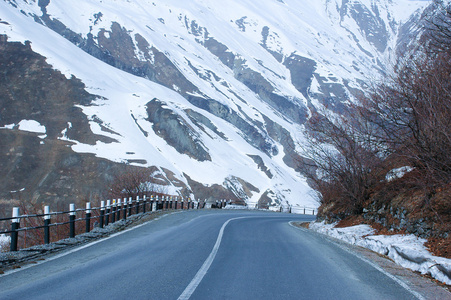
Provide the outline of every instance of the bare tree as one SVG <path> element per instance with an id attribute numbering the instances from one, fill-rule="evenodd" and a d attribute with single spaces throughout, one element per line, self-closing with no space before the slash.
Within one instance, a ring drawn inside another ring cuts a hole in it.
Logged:
<path id="1" fill-rule="evenodd" d="M 325 212 L 341 213 L 340 219 L 349 214 L 357 214 L 361 213 L 366 201 L 370 199 L 373 192 L 385 185 L 388 190 L 390 186 L 384 180 L 388 171 L 394 168 L 408 165 L 415 168 L 415 172 L 409 178 L 409 186 L 422 190 L 428 205 L 436 192 L 448 188 L 451 182 L 451 6 L 449 2 L 436 1 L 435 4 L 439 11 L 433 11 L 433 17 L 429 16 L 428 25 L 422 47 L 417 47 L 425 51 L 417 51 L 397 66 L 393 75 L 385 82 L 375 85 L 360 98 L 360 102 L 349 107 L 350 111 L 343 116 L 329 115 L 324 112 L 314 114 L 307 124 L 310 139 L 305 144 L 299 146 L 304 149 L 302 154 L 306 159 L 301 162 L 300 168 L 320 194 L 321 209 Z M 449 207 L 449 200 L 441 206 Z"/>
<path id="2" fill-rule="evenodd" d="M 125 166 L 122 170 L 113 175 L 113 180 L 110 186 L 110 196 L 114 198 L 129 197 L 135 197 L 138 195 L 142 195 L 145 193 L 153 191 L 152 186 L 152 173 L 151 169 L 147 168 L 142 168 L 130 166 Z"/>
<path id="3" fill-rule="evenodd" d="M 357 119 L 350 120 L 344 117 L 326 117 L 317 113 L 309 121 L 308 126 L 310 138 L 301 148 L 303 148 L 302 154 L 307 160 L 302 161 L 300 168 L 308 177 L 320 194 L 320 201 L 324 208 L 333 203 L 336 209 L 346 214 L 358 214 L 362 212 L 364 202 L 369 198 L 372 187 L 380 180 L 374 176 L 382 161 L 378 154 L 379 149 L 368 147 L 370 145 L 367 141 L 368 137 L 355 129 L 363 124 Z"/>
<path id="4" fill-rule="evenodd" d="M 421 57 L 401 68 L 391 82 L 381 84 L 372 92 L 370 97 L 362 100 L 363 104 L 361 111 L 363 117 L 374 125 L 374 141 L 381 142 L 390 154 L 397 155 L 407 159 L 411 165 L 419 170 L 429 182 L 441 184 L 450 182 L 451 176 L 451 57 L 446 53 L 440 53 L 435 57 Z"/>
<path id="5" fill-rule="evenodd" d="M 430 53 L 445 52 L 451 52 L 451 3 L 448 1 L 439 0 L 435 0 L 429 10 L 425 17 L 426 25 L 426 36 L 425 36 L 427 43 L 426 52 Z"/>

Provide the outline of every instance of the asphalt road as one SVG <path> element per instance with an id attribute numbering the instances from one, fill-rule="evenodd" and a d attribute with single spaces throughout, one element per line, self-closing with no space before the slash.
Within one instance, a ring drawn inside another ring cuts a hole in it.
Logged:
<path id="1" fill-rule="evenodd" d="M 414 295 L 384 273 L 322 236 L 290 225 L 289 221 L 314 220 L 311 216 L 256 212 L 228 211 L 191 211 L 192 212 L 175 213 L 90 245 L 81 247 L 51 258 L 27 268 L 0 276 L 0 299 L 303 299 L 415 299 Z"/>

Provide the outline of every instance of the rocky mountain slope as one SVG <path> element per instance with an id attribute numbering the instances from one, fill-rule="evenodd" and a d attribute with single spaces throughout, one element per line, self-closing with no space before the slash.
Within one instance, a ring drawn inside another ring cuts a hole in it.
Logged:
<path id="1" fill-rule="evenodd" d="M 221 2 L 210 0 L 182 1 L 71 0 L 1 0 L 0 5 L 1 92 L 0 99 L 0 168 L 6 179 L 0 183 L 0 199 L 21 198 L 47 203 L 73 199 L 89 198 L 105 189 L 114 172 L 123 163 L 152 168 L 169 193 L 197 197 L 233 197 L 253 205 L 277 205 L 318 206 L 304 177 L 296 169 L 300 157 L 297 151 L 304 140 L 304 124 L 312 112 L 326 109 L 338 115 L 366 85 L 366 80 L 384 75 L 396 58 L 396 54 L 415 38 L 414 24 L 429 1 L 361 0 L 357 1 L 325 0 L 318 1 L 292 0 L 236 1 Z"/>

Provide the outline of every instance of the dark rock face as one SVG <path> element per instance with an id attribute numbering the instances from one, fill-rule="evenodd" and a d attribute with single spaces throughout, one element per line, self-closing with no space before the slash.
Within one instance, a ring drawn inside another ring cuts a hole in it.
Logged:
<path id="1" fill-rule="evenodd" d="M 180 153 L 189 155 L 199 161 L 211 161 L 211 158 L 207 150 L 200 140 L 196 138 L 196 130 L 193 128 L 185 121 L 171 110 L 164 107 L 163 103 L 162 103 L 156 99 L 154 99 L 147 104 L 148 121 L 153 123 L 153 129 L 160 137 L 164 138 L 167 143 L 176 149 Z"/>
<path id="2" fill-rule="evenodd" d="M 141 35 L 137 34 L 134 37 L 136 41 L 138 49 L 136 49 L 130 32 L 125 28 L 116 22 L 112 23 L 110 30 L 103 29 L 99 31 L 98 36 L 94 36 L 91 32 L 87 33 L 87 38 L 83 38 L 80 33 L 76 33 L 67 27 L 57 19 L 53 19 L 48 15 L 45 7 L 49 4 L 49 1 L 42 1 L 41 9 L 43 13 L 42 17 L 35 16 L 36 20 L 44 24 L 89 54 L 114 67 L 137 76 L 147 78 L 155 82 L 172 89 L 177 86 L 183 96 L 186 92 L 197 92 L 198 90 L 190 81 L 186 79 L 173 63 L 166 56 L 166 55 L 150 45 Z M 146 60 L 143 61 L 137 58 L 135 51 L 140 51 Z M 102 15 L 100 12 L 93 15 L 97 20 L 101 19 Z"/>
<path id="3" fill-rule="evenodd" d="M 262 37 L 262 41 L 261 43 L 262 47 L 266 49 L 269 53 L 273 55 L 273 56 L 278 62 L 282 62 L 284 57 L 281 53 L 270 50 L 267 45 L 267 41 L 270 34 L 270 29 L 268 26 L 264 26 L 262 29 L 262 34 L 261 32 Z M 278 35 L 275 33 L 274 33 L 274 34 Z"/>
<path id="4" fill-rule="evenodd" d="M 0 91 L 0 127 L 10 124 L 18 124 L 22 119 L 35 120 L 46 128 L 46 138 L 39 137 L 37 133 L 21 131 L 16 128 L 10 129 L 0 129 L 0 168 L 3 174 L 0 183 L 0 198 L 12 198 L 49 204 L 68 201 L 78 202 L 95 194 L 100 194 L 104 192 L 112 170 L 117 167 L 115 163 L 97 158 L 92 155 L 75 153 L 70 148 L 71 142 L 59 140 L 64 129 L 68 138 L 89 144 L 94 144 L 99 140 L 107 143 L 113 140 L 92 133 L 87 118 L 76 105 L 89 105 L 95 97 L 84 90 L 84 84 L 75 78 L 68 79 L 45 62 L 45 58 L 33 52 L 29 44 L 11 43 L 3 37 L 0 43 Z"/>
<path id="5" fill-rule="evenodd" d="M 276 110 L 280 112 L 290 120 L 300 124 L 305 123 L 307 116 L 307 109 L 305 106 L 301 106 L 297 104 L 291 99 L 277 94 L 273 86 L 259 73 L 251 69 L 244 66 L 244 62 L 236 62 L 233 70 L 236 78 L 259 96 L 264 101 Z"/>
<path id="6" fill-rule="evenodd" d="M 29 44 L 13 43 L 6 42 L 0 42 L 0 74 L 2 78 L 0 85 L 2 92 L 0 96 L 0 126 L 12 123 L 16 124 L 22 120 L 29 118 L 37 121 L 48 129 L 46 135 L 50 138 L 55 138 L 61 135 L 61 131 L 68 128 L 68 122 L 72 122 L 72 127 L 67 130 L 67 137 L 86 143 L 92 144 L 101 137 L 96 137 L 91 133 L 87 118 L 80 109 L 73 105 L 89 105 L 96 97 L 84 91 L 84 84 L 79 80 L 73 77 L 68 80 L 63 74 L 54 70 L 45 62 L 45 58 L 33 52 Z"/>
<path id="7" fill-rule="evenodd" d="M 309 88 L 311 84 L 313 79 L 313 75 L 316 68 L 316 62 L 310 59 L 294 54 L 292 54 L 284 60 L 284 64 L 290 71 L 291 76 L 291 80 L 296 89 L 302 93 L 303 95 L 307 97 Z"/>
<path id="8" fill-rule="evenodd" d="M 314 97 L 328 109 L 338 114 L 342 114 L 346 111 L 347 107 L 347 103 L 346 103 L 349 99 L 346 88 L 340 83 L 334 82 L 330 82 L 331 78 L 328 79 L 320 76 L 318 74 L 314 74 L 315 77 L 320 86 L 321 93 L 316 94 L 312 94 L 309 96 Z"/>
<path id="9" fill-rule="evenodd" d="M 277 155 L 278 151 L 276 147 L 268 141 L 267 137 L 264 132 L 260 130 L 256 127 L 250 123 L 239 116 L 236 112 L 232 110 L 228 107 L 212 99 L 208 99 L 197 97 L 191 96 L 189 100 L 192 104 L 204 110 L 209 112 L 214 115 L 225 120 L 239 128 L 243 134 L 243 138 L 249 143 L 258 149 L 262 151 L 270 156 Z"/>
<path id="10" fill-rule="evenodd" d="M 205 40 L 204 45 L 211 53 L 218 57 L 223 64 L 231 69 L 235 68 L 234 67 L 235 61 L 235 55 L 229 50 L 227 46 L 219 42 L 215 39 L 211 37 L 210 37 Z"/>
<path id="11" fill-rule="evenodd" d="M 270 170 L 264 163 L 263 159 L 260 156 L 256 155 L 247 155 L 252 158 L 255 163 L 257 164 L 258 168 L 266 174 L 268 178 L 272 179 L 273 177 L 273 175 Z"/>
<path id="12" fill-rule="evenodd" d="M 259 189 L 248 182 L 242 179 L 235 176 L 231 176 L 227 178 L 223 184 L 230 191 L 239 199 L 240 199 L 244 200 L 249 198 L 252 197 L 253 192 L 255 192 L 259 193 L 260 191 Z"/>
<path id="13" fill-rule="evenodd" d="M 383 20 L 381 18 L 377 6 L 373 6 L 371 11 L 360 3 L 355 3 L 347 0 L 343 2 L 341 9 L 341 14 L 342 18 L 347 16 L 351 16 L 354 19 L 367 40 L 374 45 L 375 48 L 380 52 L 384 52 L 387 47 L 388 41 L 388 33 Z"/>
<path id="14" fill-rule="evenodd" d="M 374 202 L 364 209 L 363 217 L 368 221 L 378 223 L 391 231 L 397 231 L 404 230 L 408 233 L 427 239 L 433 236 L 436 236 L 440 232 L 434 228 L 434 221 L 427 217 L 418 218 L 413 216 L 406 208 L 400 207 L 395 207 L 390 204 L 386 206 L 386 205 L 379 206 Z M 446 238 L 448 237 L 448 233 L 441 233 L 441 237 Z"/>
<path id="15" fill-rule="evenodd" d="M 220 61 L 234 72 L 234 77 L 245 85 L 251 90 L 260 96 L 262 99 L 276 110 L 281 112 L 291 120 L 302 125 L 306 120 L 307 116 L 307 109 L 305 106 L 296 104 L 293 100 L 279 95 L 276 93 L 274 87 L 259 73 L 245 66 L 245 60 L 235 55 L 229 50 L 227 46 L 219 42 L 213 38 L 210 37 L 205 40 L 204 45 L 211 53 L 218 57 Z M 296 65 L 289 60 L 287 64 L 290 65 L 293 77 L 296 82 L 300 82 L 305 79 L 306 74 L 302 78 L 297 76 L 302 73 L 305 74 L 309 73 L 311 83 L 312 72 L 309 72 L 305 67 L 307 63 L 300 65 Z"/>
<path id="16" fill-rule="evenodd" d="M 297 152 L 295 143 L 292 138 L 290 132 L 277 123 L 268 118 L 269 117 L 264 116 L 265 126 L 271 138 L 278 142 L 283 146 L 284 154 L 283 160 L 287 166 L 299 171 L 299 164 L 303 159 Z"/>
<path id="17" fill-rule="evenodd" d="M 269 208 L 273 201 L 270 197 L 271 195 L 275 195 L 273 194 L 275 193 L 270 190 L 266 190 L 260 198 L 258 202 L 258 208 L 267 209 Z"/>
<path id="18" fill-rule="evenodd" d="M 197 112 L 190 109 L 185 110 L 185 111 L 192 122 L 198 126 L 204 133 L 207 133 L 203 126 L 207 127 L 209 129 L 222 138 L 222 139 L 227 140 L 227 139 L 224 133 L 220 132 L 219 130 L 208 118 L 201 114 Z"/>
<path id="19" fill-rule="evenodd" d="M 218 184 L 214 184 L 209 186 L 205 186 L 205 185 L 194 180 L 190 178 L 188 174 L 184 174 L 184 176 L 187 180 L 190 187 L 192 191 L 197 198 L 202 200 L 213 201 L 220 199 L 227 199 L 231 200 L 236 203 L 244 205 L 245 203 L 243 200 L 238 198 L 233 192 Z"/>

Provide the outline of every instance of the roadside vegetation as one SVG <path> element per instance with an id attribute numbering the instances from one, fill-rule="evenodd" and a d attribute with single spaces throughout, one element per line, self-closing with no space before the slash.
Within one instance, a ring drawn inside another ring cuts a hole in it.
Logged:
<path id="1" fill-rule="evenodd" d="M 372 85 L 342 117 L 318 111 L 309 121 L 310 141 L 304 148 L 303 154 L 307 159 L 302 162 L 301 168 L 317 191 L 320 204 L 319 217 L 331 221 L 342 220 L 373 223 L 389 232 L 410 232 L 429 239 L 431 250 L 450 258 L 451 187 L 451 5 L 436 1 L 437 9 L 424 16 L 425 32 L 421 38 L 419 47 L 410 51 L 408 56 L 399 61 L 391 76 L 387 76 L 386 81 Z"/>
<path id="2" fill-rule="evenodd" d="M 150 196 L 151 194 L 160 196 L 168 194 L 167 187 L 167 182 L 162 178 L 156 177 L 154 168 L 143 168 L 126 165 L 114 173 L 108 189 L 109 198 L 114 199 L 119 198 L 126 198 L 133 197 L 134 200 L 137 196 L 142 197 L 145 195 Z"/>

